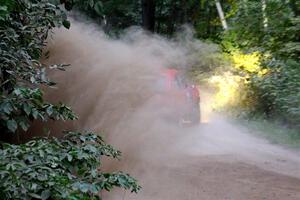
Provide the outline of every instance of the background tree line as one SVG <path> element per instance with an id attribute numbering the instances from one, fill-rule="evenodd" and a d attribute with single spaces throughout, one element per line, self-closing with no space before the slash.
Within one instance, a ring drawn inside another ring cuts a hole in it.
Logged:
<path id="1" fill-rule="evenodd" d="M 212 41 L 219 44 L 224 53 L 222 57 L 231 59 L 232 65 L 225 67 L 223 71 L 230 71 L 245 81 L 240 83 L 245 90 L 239 91 L 241 99 L 235 107 L 244 111 L 249 116 L 263 115 L 264 117 L 276 119 L 287 125 L 298 127 L 300 120 L 300 69 L 299 65 L 300 51 L 300 19 L 299 15 L 300 2 L 295 0 L 142 0 L 138 1 L 130 0 L 100 0 L 101 9 L 95 7 L 93 12 L 88 12 L 91 17 L 99 21 L 107 32 L 118 32 L 129 26 L 135 25 L 142 26 L 147 30 L 160 34 L 170 36 L 180 28 L 182 24 L 189 24 L 194 27 L 196 38 Z M 257 63 L 253 65 L 253 54 L 258 58 Z M 98 4 L 95 0 L 83 1 L 91 4 Z M 89 8 L 75 7 L 79 10 L 84 11 L 90 10 Z M 259 67 L 255 70 L 248 70 L 255 67 L 258 63 Z M 200 73 L 208 69 L 198 68 Z M 239 63 L 234 62 L 239 59 Z"/>

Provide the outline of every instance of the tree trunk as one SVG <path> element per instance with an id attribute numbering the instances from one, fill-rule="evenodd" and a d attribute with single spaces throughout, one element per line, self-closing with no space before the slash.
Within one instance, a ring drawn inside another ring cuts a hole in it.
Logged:
<path id="1" fill-rule="evenodd" d="M 268 27 L 268 20 L 266 12 L 267 3 L 266 0 L 261 0 L 262 11 L 263 23 L 264 30 L 266 31 Z"/>
<path id="2" fill-rule="evenodd" d="M 154 32 L 155 24 L 155 0 L 142 0 L 142 24 L 143 28 L 152 32 Z"/>
<path id="3" fill-rule="evenodd" d="M 176 20 L 177 8 L 175 3 L 173 3 L 171 9 L 170 15 L 169 16 L 169 20 L 167 24 L 167 32 L 170 36 L 175 30 L 175 28 Z"/>
<path id="4" fill-rule="evenodd" d="M 163 3 L 160 3 L 158 8 L 156 9 L 157 13 L 156 16 L 157 20 L 156 18 L 157 23 L 155 28 L 155 32 L 157 33 L 161 33 L 161 28 L 162 18 L 161 20 L 162 16 Z M 157 17 L 158 15 L 158 19 Z"/>
<path id="5" fill-rule="evenodd" d="M 187 8 L 188 7 L 187 2 L 186 0 L 182 0 L 181 5 L 182 9 L 181 20 L 180 19 L 181 24 L 187 23 L 188 20 L 186 19 L 188 19 Z"/>
<path id="6" fill-rule="evenodd" d="M 217 0 L 215 1 L 217 9 L 222 25 L 225 31 L 226 30 L 228 29 L 228 28 L 226 20 L 224 16 L 224 13 L 221 5 L 219 0 Z"/>
<path id="7" fill-rule="evenodd" d="M 206 37 L 210 37 L 211 31 L 211 25 L 210 20 L 211 22 L 212 11 L 210 7 L 208 2 L 206 2 L 206 6 L 205 10 L 207 15 L 206 16 Z"/>

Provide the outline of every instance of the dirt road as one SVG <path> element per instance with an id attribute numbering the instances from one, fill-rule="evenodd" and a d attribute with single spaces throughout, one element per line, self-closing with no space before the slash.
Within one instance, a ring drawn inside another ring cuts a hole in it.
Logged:
<path id="1" fill-rule="evenodd" d="M 246 129 L 239 127 L 228 122 L 222 117 L 211 116 L 208 120 L 208 109 L 203 110 L 205 116 L 204 123 L 198 127 L 177 129 L 154 124 L 151 127 L 153 134 L 145 135 L 131 140 L 131 146 L 124 149 L 125 154 L 130 152 L 130 155 L 125 155 L 120 164 L 116 164 L 117 168 L 127 171 L 138 179 L 143 188 L 138 194 L 131 194 L 117 189 L 113 194 L 109 194 L 106 198 L 110 200 L 124 199 L 137 200 L 217 200 L 221 199 L 236 200 L 252 199 L 257 200 L 265 199 L 270 200 L 293 200 L 300 199 L 300 156 L 299 152 L 293 152 L 271 144 L 264 140 L 255 138 L 247 133 Z M 117 146 L 122 146 L 121 142 Z"/>
<path id="2" fill-rule="evenodd" d="M 189 200 L 208 199 L 212 200 L 221 199 L 266 199 L 271 200 L 300 199 L 300 163 L 299 154 L 291 152 L 269 144 L 265 141 L 253 138 L 245 134 L 235 127 L 219 119 L 215 121 L 192 130 L 186 130 L 170 132 L 160 137 L 147 137 L 139 145 L 136 150 L 141 151 L 138 157 L 124 157 L 120 169 L 124 170 L 137 177 L 143 187 L 140 193 L 136 195 L 131 195 L 122 191 L 118 191 L 113 195 L 110 194 L 107 199 L 171 200 Z"/>

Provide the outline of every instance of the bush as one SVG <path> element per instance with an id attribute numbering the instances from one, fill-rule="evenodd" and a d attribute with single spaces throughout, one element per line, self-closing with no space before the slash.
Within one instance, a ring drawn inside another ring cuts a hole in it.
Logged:
<path id="1" fill-rule="evenodd" d="M 270 119 L 276 119 L 284 123 L 295 127 L 299 127 L 298 123 L 300 120 L 300 97 L 299 99 L 300 89 L 299 62 L 292 59 L 285 60 L 277 60 L 269 55 L 256 52 L 250 53 L 243 53 L 239 51 L 231 49 L 229 54 L 232 59 L 232 64 L 228 67 L 215 70 L 216 75 L 211 77 L 210 81 L 217 89 L 215 108 L 220 109 L 227 109 L 240 116 L 253 116 L 262 115 Z"/>
<path id="2" fill-rule="evenodd" d="M 43 100 L 43 93 L 39 86 L 44 85 L 51 86 L 56 84 L 48 79 L 46 73 L 46 68 L 64 69 L 65 65 L 60 65 L 46 66 L 38 61 L 42 54 L 42 50 L 45 45 L 45 41 L 51 29 L 55 27 L 59 27 L 63 25 L 68 28 L 70 25 L 63 10 L 58 5 L 52 4 L 47 0 L 33 0 L 29 1 L 25 0 L 12 1 L 8 0 L 2 0 L 0 9 L 0 39 L 1 37 L 0 50 L 1 54 L 0 61 L 0 79 L 1 83 L 0 92 L 0 126 L 2 135 L 14 133 L 21 129 L 25 131 L 29 128 L 30 124 L 33 120 L 39 119 L 45 121 L 52 119 L 72 120 L 77 118 L 71 109 L 63 104 L 54 105 Z"/>
<path id="3" fill-rule="evenodd" d="M 0 92 L 0 121 L 1 137 L 16 135 L 26 132 L 34 120 L 46 121 L 50 120 L 76 120 L 76 116 L 70 108 L 62 103 L 54 104 L 44 101 L 43 92 L 40 88 L 52 86 L 56 84 L 47 78 L 46 69 L 55 69 L 64 70 L 67 65 L 61 64 L 47 66 L 39 62 L 45 42 L 52 28 L 62 26 L 69 28 L 70 24 L 64 11 L 56 0 L 1 0 L 0 9 L 0 79 L 1 83 Z M 105 144 L 100 136 L 90 133 L 83 134 L 72 132 L 68 132 L 64 139 L 48 138 L 35 139 L 20 145 L 1 143 L 0 154 L 0 195 L 2 199 L 100 199 L 99 192 L 103 190 L 109 191 L 114 187 L 121 187 L 136 192 L 140 189 L 135 180 L 128 175 L 121 172 L 111 173 L 105 173 L 100 170 L 102 155 L 116 158 L 120 157 L 120 152 Z M 69 1 L 62 1 L 69 8 Z"/>
<path id="4" fill-rule="evenodd" d="M 271 61 L 273 62 L 268 62 L 269 68 L 272 69 L 266 76 L 260 77 L 252 77 L 251 81 L 252 83 L 252 89 L 260 99 L 259 109 L 264 111 L 269 117 L 271 116 L 280 119 L 285 123 L 295 126 L 299 128 L 300 114 L 300 70 L 297 63 L 289 63 L 276 60 Z"/>
<path id="5" fill-rule="evenodd" d="M 2 199 L 70 199 L 102 199 L 99 195 L 100 191 L 105 190 L 109 191 L 114 187 L 119 187 L 129 189 L 133 192 L 137 192 L 141 187 L 137 185 L 136 180 L 121 172 L 107 173 L 101 171 L 101 160 L 102 156 L 106 156 L 116 158 L 120 157 L 120 152 L 114 149 L 109 145 L 105 144 L 101 137 L 92 133 L 87 133 L 83 135 L 75 132 L 68 132 L 63 139 L 58 139 L 54 138 L 50 139 L 44 138 L 33 140 L 21 145 L 1 144 L 0 155 L 1 162 L 0 165 L 0 195 Z"/>
<path id="6" fill-rule="evenodd" d="M 223 34 L 223 38 L 221 44 L 224 51 L 232 56 L 233 64 L 229 70 L 233 75 L 243 79 L 236 88 L 241 88 L 241 90 L 236 90 L 241 98 L 235 107 L 243 111 L 251 116 L 262 115 L 267 118 L 279 120 L 284 124 L 299 128 L 300 114 L 300 90 L 299 62 L 300 50 L 299 36 L 300 26 L 300 18 L 297 9 L 298 5 L 297 3 L 278 1 L 267 1 L 266 9 L 263 14 L 261 8 L 262 5 L 260 1 L 250 1 L 245 4 L 245 2 L 238 3 L 239 8 L 233 17 L 227 21 L 231 24 L 231 28 Z M 267 19 L 267 24 L 264 18 L 264 14 Z"/>

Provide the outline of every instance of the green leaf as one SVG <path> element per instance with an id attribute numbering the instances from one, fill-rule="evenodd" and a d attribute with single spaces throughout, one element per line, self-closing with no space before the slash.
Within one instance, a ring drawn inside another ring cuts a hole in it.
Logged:
<path id="1" fill-rule="evenodd" d="M 26 104 L 23 104 L 23 109 L 28 116 L 29 116 L 31 112 L 31 108 L 28 104 L 24 103 Z"/>
<path id="2" fill-rule="evenodd" d="M 95 185 L 91 185 L 90 187 L 90 191 L 94 194 L 98 194 L 100 192 L 98 187 Z"/>
<path id="3" fill-rule="evenodd" d="M 34 76 L 31 76 L 30 79 L 31 83 L 36 83 L 36 80 Z"/>
<path id="4" fill-rule="evenodd" d="M 89 0 L 89 5 L 92 9 L 94 5 L 94 0 Z"/>
<path id="5" fill-rule="evenodd" d="M 72 155 L 68 154 L 67 155 L 67 159 L 70 163 L 71 162 L 73 158 Z"/>
<path id="6" fill-rule="evenodd" d="M 35 118 L 33 119 L 37 119 L 39 114 L 38 110 L 37 109 L 33 109 L 32 112 L 32 116 Z"/>
<path id="7" fill-rule="evenodd" d="M 81 192 L 86 193 L 89 189 L 89 184 L 81 183 L 80 182 L 79 188 Z"/>
<path id="8" fill-rule="evenodd" d="M 44 158 L 45 156 L 45 155 L 44 151 L 40 150 L 39 149 L 39 153 L 40 157 Z"/>
<path id="9" fill-rule="evenodd" d="M 41 195 L 41 199 L 43 200 L 47 200 L 51 195 L 51 194 L 50 190 L 44 190 Z"/>
<path id="10" fill-rule="evenodd" d="M 13 107 L 12 107 L 11 103 L 7 102 L 3 103 L 2 103 L 0 108 L 4 113 L 9 114 L 13 111 Z"/>
<path id="11" fill-rule="evenodd" d="M 97 153 L 93 154 L 84 153 L 84 162 L 79 158 L 81 154 L 89 149 L 85 149 L 86 145 L 81 145 L 92 141 L 88 138 L 96 138 L 100 137 L 92 133 L 82 134 L 78 132 L 69 135 L 69 139 L 56 139 L 58 138 L 44 139 L 46 138 L 32 140 L 24 144 L 19 145 L 3 144 L 0 153 L 1 160 L 0 165 L 0 178 L 3 183 L 4 190 L 1 191 L 1 195 L 7 196 L 11 195 L 10 187 L 17 191 L 22 191 L 14 194 L 14 199 L 55 199 L 91 199 L 98 199 L 97 194 L 104 188 L 110 190 L 114 187 L 122 187 L 137 192 L 140 188 L 134 179 L 125 174 L 119 173 L 102 173 L 99 160 L 101 157 L 102 148 L 105 144 L 102 141 L 93 143 Z M 86 137 L 85 143 L 81 141 L 82 137 Z M 10 176 L 15 176 L 19 178 L 12 178 L 6 178 Z M 69 163 L 65 159 L 71 160 Z"/>
<path id="12" fill-rule="evenodd" d="M 30 126 L 31 125 L 27 122 L 22 120 L 22 121 L 19 122 L 20 127 L 25 131 L 27 131 Z"/>
<path id="13" fill-rule="evenodd" d="M 70 21 L 66 20 L 63 21 L 63 26 L 68 29 L 70 29 L 71 24 Z"/>
<path id="14" fill-rule="evenodd" d="M 7 13 L 8 9 L 8 7 L 6 6 L 0 6 L 0 11 L 3 12 Z"/>
<path id="15" fill-rule="evenodd" d="M 14 92 L 17 96 L 21 94 L 21 92 L 20 88 L 18 88 L 14 90 Z"/>
<path id="16" fill-rule="evenodd" d="M 6 126 L 7 124 L 7 128 L 12 132 L 15 132 L 17 129 L 17 122 L 16 121 L 12 119 L 13 120 L 8 120 Z"/>
<path id="17" fill-rule="evenodd" d="M 32 190 L 36 190 L 38 185 L 36 183 L 32 183 L 31 187 L 29 188 Z"/>
<path id="18" fill-rule="evenodd" d="M 27 194 L 31 197 L 38 199 L 41 199 L 41 196 L 38 194 L 32 193 Z"/>
<path id="19" fill-rule="evenodd" d="M 101 16 L 103 15 L 103 5 L 101 1 L 97 1 L 94 6 L 94 9 L 97 14 Z"/>
<path id="20" fill-rule="evenodd" d="M 50 117 L 52 115 L 53 111 L 53 106 L 51 105 L 49 105 L 46 110 L 47 113 Z"/>

